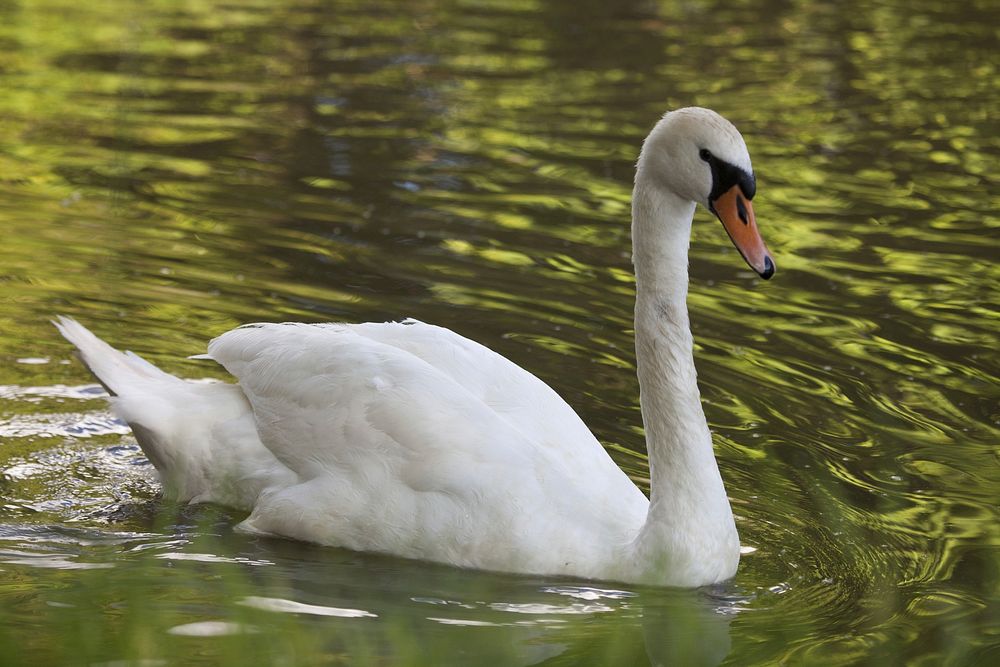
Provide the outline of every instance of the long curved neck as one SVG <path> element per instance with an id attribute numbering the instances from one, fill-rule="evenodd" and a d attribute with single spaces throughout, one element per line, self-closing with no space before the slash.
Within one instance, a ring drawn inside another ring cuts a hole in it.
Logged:
<path id="1" fill-rule="evenodd" d="M 700 400 L 693 354 L 693 341 L 686 302 L 688 285 L 688 250 L 695 205 L 649 182 L 640 170 L 633 195 L 633 260 L 636 277 L 635 335 L 641 407 L 649 457 L 651 484 L 650 505 L 646 522 L 637 541 L 637 548 L 658 567 L 688 568 L 687 558 L 707 558 L 710 551 L 739 552 L 732 514 L 712 448 L 712 441 Z"/>

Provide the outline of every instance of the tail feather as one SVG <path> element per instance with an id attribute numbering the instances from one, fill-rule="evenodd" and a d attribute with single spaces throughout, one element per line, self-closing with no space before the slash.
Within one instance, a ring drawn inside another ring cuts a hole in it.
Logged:
<path id="1" fill-rule="evenodd" d="M 211 384 L 188 382 L 164 372 L 134 353 L 117 351 L 70 317 L 58 317 L 53 323 L 64 337 L 77 348 L 82 361 L 112 396 L 110 400 L 114 413 L 131 427 L 141 448 L 159 473 L 167 495 L 181 501 L 213 501 L 248 508 L 262 488 L 291 474 L 278 463 L 257 437 L 250 406 L 238 386 L 223 383 Z"/>
<path id="2" fill-rule="evenodd" d="M 103 387 L 113 396 L 118 396 L 130 386 L 138 382 L 158 381 L 181 382 L 179 378 L 166 373 L 139 356 L 129 351 L 122 352 L 107 344 L 74 319 L 59 315 L 57 319 L 52 321 L 61 334 L 78 349 L 82 361 Z"/>

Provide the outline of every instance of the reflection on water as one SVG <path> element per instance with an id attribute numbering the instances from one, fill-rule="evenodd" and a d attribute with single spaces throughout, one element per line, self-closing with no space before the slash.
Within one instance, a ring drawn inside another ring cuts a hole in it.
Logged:
<path id="1" fill-rule="evenodd" d="M 273 664 L 296 654 L 344 653 L 421 664 L 460 664 L 462 655 L 495 659 L 490 664 L 533 664 L 556 657 L 568 664 L 609 659 L 670 664 L 681 658 L 688 664 L 719 664 L 729 651 L 729 625 L 740 602 L 689 591 L 627 590 L 475 572 L 284 542 L 245 538 L 225 530 L 226 517 L 196 516 L 186 510 L 180 518 L 143 533 L 96 529 L 68 529 L 58 526 L 0 527 L 3 544 L 21 542 L 34 551 L 29 557 L 0 548 L 0 562 L 7 572 L 21 573 L 9 581 L 40 588 L 30 597 L 7 596 L 13 630 L 35 638 L 58 629 L 69 647 L 37 645 L 37 659 L 58 664 L 71 656 L 81 617 L 91 630 L 95 614 L 114 634 L 140 631 L 89 649 L 94 657 L 117 659 L 137 651 L 136 643 L 155 636 L 156 658 L 184 655 L 186 644 L 172 637 L 218 637 L 251 635 L 245 645 L 202 644 L 205 665 L 243 657 L 247 664 Z M 121 627 L 120 613 L 141 616 L 140 627 Z M 210 558 L 209 548 L 240 556 Z M 99 562 L 77 562 L 74 556 L 84 555 Z M 103 568 L 99 574 L 80 571 Z M 165 532 L 178 537 L 164 541 Z"/>
<path id="2" fill-rule="evenodd" d="M 0 589 L 23 655 L 49 656 L 82 614 L 101 608 L 87 635 L 65 644 L 102 659 L 152 659 L 206 635 L 235 661 L 265 647 L 375 658 L 431 637 L 444 664 L 472 651 L 510 662 L 632 660 L 752 663 L 935 659 L 985 663 L 1000 650 L 993 631 L 1000 621 L 1000 497 L 997 218 L 996 13 L 989 3 L 875 2 L 516 2 L 218 2 L 74 3 L 0 2 L 0 217 L 5 247 L 0 259 L 0 504 Z M 699 214 L 692 241 L 690 298 L 703 396 L 746 550 L 736 581 L 713 594 L 591 589 L 589 584 L 479 575 L 294 545 L 248 542 L 228 534 L 235 516 L 206 522 L 203 512 L 160 505 L 149 467 L 47 320 L 63 312 L 179 375 L 219 374 L 187 360 L 207 338 L 243 321 L 418 318 L 454 328 L 505 354 L 549 382 L 574 406 L 633 479 L 646 483 L 631 336 L 633 290 L 627 234 L 629 185 L 639 142 L 666 107 L 708 105 L 734 120 L 747 138 L 760 182 L 755 208 L 781 272 L 765 286 L 749 273 L 709 215 Z M 146 605 L 148 622 L 113 611 L 127 604 Z M 323 609 L 372 613 L 376 618 L 317 613 Z"/>

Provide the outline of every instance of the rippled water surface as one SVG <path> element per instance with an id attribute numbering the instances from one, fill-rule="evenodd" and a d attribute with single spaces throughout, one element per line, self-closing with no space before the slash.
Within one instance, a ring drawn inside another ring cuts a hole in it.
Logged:
<path id="1" fill-rule="evenodd" d="M 997 352 L 1000 224 L 997 8 L 994 2 L 477 2 L 166 1 L 93 3 L 0 1 L 0 645 L 5 661 L 27 664 L 646 664 L 887 664 L 996 664 L 1000 658 L 1000 362 Z M 424 319 L 477 339 L 536 373 L 563 395 L 642 488 L 647 482 L 631 334 L 633 288 L 628 233 L 630 181 L 640 141 L 664 109 L 693 104 L 713 107 L 734 121 L 747 138 L 758 177 L 757 217 L 778 264 L 774 281 L 756 280 L 708 213 L 696 217 L 691 253 L 691 305 L 702 393 L 746 553 L 735 581 L 706 591 L 663 591 L 584 581 L 485 574 L 232 533 L 240 517 L 212 507 L 180 507 L 161 500 L 151 467 L 47 319 L 58 313 L 75 316 L 107 339 L 183 376 L 222 375 L 185 357 L 203 351 L 206 339 L 244 321 Z"/>

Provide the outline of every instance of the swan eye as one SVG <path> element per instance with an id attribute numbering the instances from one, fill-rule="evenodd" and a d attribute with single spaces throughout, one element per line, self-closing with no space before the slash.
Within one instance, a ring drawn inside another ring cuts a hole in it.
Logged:
<path id="1" fill-rule="evenodd" d="M 711 152 L 707 149 L 702 148 L 699 152 L 699 155 L 701 159 L 707 162 L 711 160 L 713 156 Z"/>

